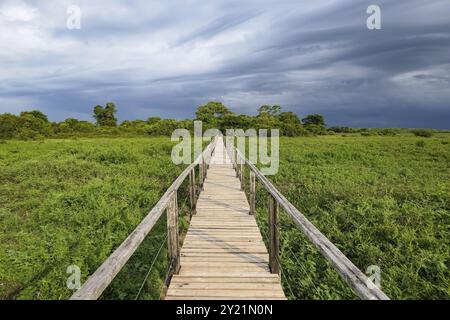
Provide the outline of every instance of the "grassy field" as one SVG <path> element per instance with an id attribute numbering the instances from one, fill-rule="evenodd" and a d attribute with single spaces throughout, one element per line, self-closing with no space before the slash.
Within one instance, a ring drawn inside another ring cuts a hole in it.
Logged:
<path id="1" fill-rule="evenodd" d="M 281 138 L 280 171 L 272 180 L 279 190 L 301 211 L 364 272 L 369 265 L 377 265 L 381 268 L 382 288 L 392 299 L 450 299 L 450 233 L 450 135 L 430 139 L 422 139 L 414 137 L 350 137 Z M 291 223 L 284 212 L 281 216 L 281 244 L 284 289 L 290 298 L 309 299 L 326 299 L 356 298 L 317 251 Z M 263 189 L 258 189 L 258 220 L 263 230 L 267 230 L 267 198 Z"/>
<path id="2" fill-rule="evenodd" d="M 94 139 L 72 140 L 47 140 L 39 142 L 27 142 L 9 141 L 0 145 L 0 299 L 67 299 L 72 293 L 66 288 L 67 266 L 74 264 L 81 268 L 83 280 L 98 267 L 127 236 L 159 199 L 183 168 L 174 166 L 170 159 L 172 144 L 168 138 L 146 138 L 140 139 Z M 165 221 L 161 221 L 108 291 L 103 298 L 134 298 L 146 273 L 155 252 L 159 248 L 165 232 Z M 161 281 L 166 273 L 164 250 L 151 276 L 152 286 L 142 293 L 143 298 L 158 298 Z M 133 281 L 122 281 L 129 278 Z"/>
<path id="3" fill-rule="evenodd" d="M 81 268 L 84 281 L 129 234 L 158 200 L 182 169 L 172 164 L 170 154 L 173 145 L 168 138 L 111 139 L 48 140 L 35 142 L 10 141 L 0 144 L 0 299 L 66 299 L 73 293 L 66 288 L 67 266 L 74 264 Z M 449 248 L 450 198 L 450 136 L 444 135 L 432 138 L 337 136 L 281 139 L 281 162 L 279 174 L 271 178 L 280 191 L 296 206 L 363 271 L 370 265 L 379 265 L 382 272 L 382 289 L 393 299 L 450 298 Z M 282 213 L 281 218 L 281 245 L 282 275 L 285 292 L 291 299 L 331 299 L 356 298 L 353 293 L 315 249 Z M 139 299 L 158 299 L 167 270 L 165 238 L 165 222 L 163 218 L 104 294 L 102 299 L 135 299 L 155 256 L 156 262 L 143 287 Z M 264 234 L 267 229 L 266 194 L 258 188 L 258 220 Z M 182 189 L 179 198 L 182 215 L 187 212 L 186 190 Z M 182 218 L 181 227 L 185 230 L 188 222 Z"/>

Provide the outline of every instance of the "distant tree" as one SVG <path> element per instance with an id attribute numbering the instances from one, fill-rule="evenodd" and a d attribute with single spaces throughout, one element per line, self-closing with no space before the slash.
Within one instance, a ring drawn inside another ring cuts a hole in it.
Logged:
<path id="1" fill-rule="evenodd" d="M 48 118 L 45 114 L 38 110 L 32 110 L 34 111 L 29 111 L 23 112 L 19 115 L 22 117 L 24 117 L 28 115 L 33 116 L 33 117 L 41 120 L 45 122 L 49 122 Z"/>
<path id="2" fill-rule="evenodd" d="M 19 119 L 16 115 L 5 113 L 7 114 L 0 114 L 0 138 L 5 139 L 7 139 L 15 137 L 18 131 Z"/>
<path id="3" fill-rule="evenodd" d="M 319 114 L 313 114 L 305 117 L 302 121 L 305 126 L 311 125 L 322 126 L 320 127 L 325 127 L 325 120 L 323 116 Z"/>
<path id="4" fill-rule="evenodd" d="M 428 138 L 433 136 L 434 134 L 434 130 L 430 129 L 414 129 L 410 131 L 415 135 L 415 136 Z"/>
<path id="5" fill-rule="evenodd" d="M 197 110 L 196 115 L 197 119 L 203 121 L 207 123 L 217 123 L 219 119 L 224 118 L 222 117 L 234 114 L 224 105 L 220 102 L 209 102 L 205 105 L 199 106 Z"/>
<path id="6" fill-rule="evenodd" d="M 332 131 L 336 133 L 352 133 L 356 131 L 355 129 L 349 127 L 341 126 L 334 126 L 327 129 L 330 131 Z"/>
<path id="7" fill-rule="evenodd" d="M 155 136 L 171 136 L 174 130 L 178 128 L 179 128 L 179 124 L 177 120 L 173 119 L 164 119 L 151 126 L 150 125 L 146 132 L 150 135 Z"/>
<path id="8" fill-rule="evenodd" d="M 299 118 L 295 113 L 291 112 L 284 112 L 279 115 L 279 120 L 283 123 L 295 124 L 300 125 L 301 123 Z"/>
<path id="9" fill-rule="evenodd" d="M 152 125 L 153 125 L 157 123 L 162 120 L 160 117 L 151 117 L 147 119 L 147 124 Z"/>
<path id="10" fill-rule="evenodd" d="M 51 136 L 53 132 L 52 127 L 48 120 L 47 116 L 39 111 L 36 110 L 28 112 L 22 112 L 18 119 L 18 138 L 23 139 L 31 139 Z"/>
<path id="11" fill-rule="evenodd" d="M 262 105 L 258 110 L 259 116 L 261 116 L 265 114 L 276 117 L 280 115 L 282 108 L 281 106 L 277 105 L 269 106 L 271 105 Z"/>
<path id="12" fill-rule="evenodd" d="M 94 109 L 94 118 L 96 119 L 97 125 L 102 126 L 109 127 L 113 127 L 117 126 L 117 119 L 115 116 L 116 112 L 117 114 L 117 109 L 114 103 L 111 102 L 107 103 L 105 108 L 101 107 L 103 106 L 97 105 Z"/>
<path id="13" fill-rule="evenodd" d="M 255 129 L 259 130 L 260 129 L 279 129 L 280 127 L 280 122 L 278 118 L 272 116 L 267 113 L 262 113 L 257 117 L 256 116 L 255 121 L 254 123 Z"/>
<path id="14" fill-rule="evenodd" d="M 88 133 L 92 132 L 95 130 L 95 126 L 91 122 L 85 121 L 80 121 L 76 119 L 72 118 L 68 118 L 63 122 L 53 124 L 55 133 L 60 134 L 69 134 Z"/>
<path id="15" fill-rule="evenodd" d="M 291 136 L 289 137 L 299 136 L 303 136 L 308 135 L 306 130 L 303 127 L 299 118 L 295 113 L 291 112 L 284 112 L 280 114 L 278 118 L 280 123 L 281 130 L 281 134 L 285 136 Z"/>

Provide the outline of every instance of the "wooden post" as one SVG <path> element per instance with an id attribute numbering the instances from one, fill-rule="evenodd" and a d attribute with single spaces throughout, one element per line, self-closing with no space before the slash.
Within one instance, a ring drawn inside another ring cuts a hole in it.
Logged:
<path id="1" fill-rule="evenodd" d="M 240 176 L 240 168 L 239 164 L 240 160 L 239 160 L 237 152 L 235 154 L 235 160 L 236 158 L 235 164 L 236 162 L 235 166 L 236 172 L 236 177 L 239 178 Z"/>
<path id="2" fill-rule="evenodd" d="M 169 203 L 167 209 L 167 219 L 168 241 L 168 254 L 170 269 L 170 274 L 178 274 L 180 269 L 180 259 L 179 240 L 178 215 L 177 190 L 172 195 Z"/>
<path id="3" fill-rule="evenodd" d="M 254 172 L 250 169 L 250 215 L 255 215 L 256 211 L 256 176 Z"/>
<path id="4" fill-rule="evenodd" d="M 279 266 L 278 262 L 279 252 L 279 244 L 278 221 L 278 215 L 279 205 L 273 196 L 269 194 L 269 261 L 271 272 L 274 274 L 279 274 Z"/>
<path id="5" fill-rule="evenodd" d="M 190 204 L 191 216 L 196 214 L 196 195 L 195 176 L 195 169 L 193 169 L 189 174 L 189 186 Z"/>
<path id="6" fill-rule="evenodd" d="M 244 172 L 245 168 L 244 166 L 244 162 L 242 161 L 240 165 L 240 178 L 241 186 L 241 190 L 244 191 L 245 184 L 244 179 Z"/>
<path id="7" fill-rule="evenodd" d="M 203 177 L 204 181 L 205 181 L 207 177 L 207 173 L 209 160 L 206 159 L 208 159 L 205 155 L 204 160 L 204 172 Z"/>
<path id="8" fill-rule="evenodd" d="M 204 170 L 203 165 L 204 167 L 203 162 L 203 158 L 199 165 L 199 186 L 200 190 L 203 190 L 203 183 L 204 179 L 203 176 Z"/>

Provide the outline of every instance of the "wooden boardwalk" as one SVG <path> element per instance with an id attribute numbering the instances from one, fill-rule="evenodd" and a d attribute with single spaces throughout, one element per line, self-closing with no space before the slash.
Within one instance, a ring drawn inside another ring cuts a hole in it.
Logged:
<path id="1" fill-rule="evenodd" d="M 166 214 L 167 220 L 167 239 L 169 264 L 167 280 L 171 280 L 166 296 L 167 300 L 264 300 L 286 299 L 281 287 L 278 273 L 281 268 L 279 264 L 280 249 L 278 221 L 278 210 L 283 210 L 299 229 L 328 261 L 361 299 L 370 300 L 389 300 L 388 296 L 377 287 L 369 284 L 371 280 L 360 270 L 291 203 L 286 198 L 243 153 L 234 146 L 234 139 L 225 139 L 227 144 L 225 149 L 223 136 L 216 136 L 203 152 L 178 177 L 147 215 L 135 229 L 72 296 L 70 300 L 93 300 L 98 299 L 152 230 L 160 217 Z M 185 180 L 189 178 L 189 199 L 193 217 L 181 250 L 179 246 L 179 229 L 178 192 Z M 256 185 L 257 181 L 268 194 L 268 231 L 269 253 L 266 248 L 254 217 L 255 207 Z M 249 170 L 249 184 L 250 206 L 242 189 L 245 169 Z M 196 200 L 198 186 L 203 184 L 204 189 Z M 158 252 L 167 244 L 164 240 Z M 208 170 L 204 162 L 211 163 Z M 232 155 L 233 163 L 225 150 Z"/>
<path id="2" fill-rule="evenodd" d="M 271 273 L 269 267 L 269 256 L 254 216 L 249 215 L 250 207 L 239 180 L 224 147 L 223 140 L 219 139 L 208 170 L 203 190 L 200 194 L 196 207 L 197 213 L 193 217 L 181 251 L 181 268 L 178 274 L 173 276 L 165 300 L 194 300 L 199 299 L 228 300 L 243 299 L 247 300 L 286 299 L 280 284 L 280 276 Z"/>

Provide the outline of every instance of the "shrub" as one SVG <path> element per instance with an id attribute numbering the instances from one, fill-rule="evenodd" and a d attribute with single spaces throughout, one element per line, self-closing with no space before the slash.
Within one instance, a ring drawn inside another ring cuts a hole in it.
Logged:
<path id="1" fill-rule="evenodd" d="M 383 136 L 393 136 L 397 135 L 397 131 L 394 129 L 386 128 L 388 129 L 383 129 L 379 131 L 379 134 Z"/>
<path id="2" fill-rule="evenodd" d="M 416 136 L 420 137 L 424 137 L 428 138 L 433 136 L 434 135 L 434 131 L 430 129 L 415 129 L 410 131 Z"/>
<path id="3" fill-rule="evenodd" d="M 416 144 L 417 147 L 421 147 L 422 148 L 426 146 L 426 145 L 425 141 L 417 141 Z"/>

